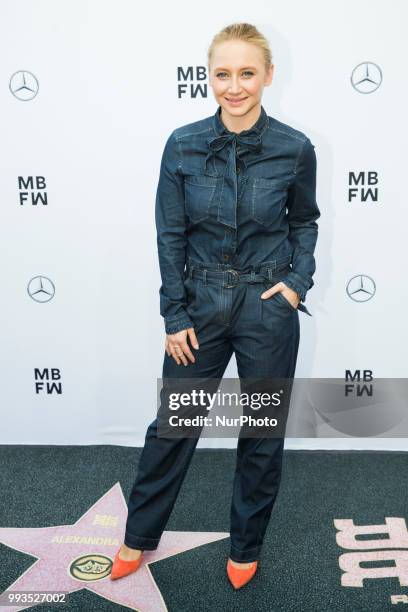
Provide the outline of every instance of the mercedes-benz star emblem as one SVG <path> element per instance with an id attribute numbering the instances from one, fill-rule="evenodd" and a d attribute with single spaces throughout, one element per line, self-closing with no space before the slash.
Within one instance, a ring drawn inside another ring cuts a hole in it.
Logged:
<path id="1" fill-rule="evenodd" d="M 374 295 L 376 291 L 376 286 L 374 280 L 368 276 L 364 275 L 356 275 L 350 279 L 347 285 L 346 290 L 349 297 L 353 300 L 357 302 L 364 302 L 370 300 Z"/>
<path id="2" fill-rule="evenodd" d="M 351 75 L 351 83 L 354 89 L 360 93 L 367 94 L 374 92 L 382 84 L 382 73 L 380 67 L 376 64 L 372 62 L 362 62 L 355 67 Z"/>
<path id="3" fill-rule="evenodd" d="M 33 277 L 30 281 L 27 288 L 28 293 L 32 299 L 38 302 L 46 302 L 50 300 L 54 297 L 55 293 L 55 287 L 51 280 L 44 276 L 40 275 L 39 276 Z"/>
<path id="4" fill-rule="evenodd" d="M 39 88 L 39 84 L 37 79 L 31 72 L 27 71 L 17 71 L 12 75 L 10 79 L 9 88 L 12 94 L 18 99 L 23 101 L 27 101 L 33 99 L 37 95 Z"/>

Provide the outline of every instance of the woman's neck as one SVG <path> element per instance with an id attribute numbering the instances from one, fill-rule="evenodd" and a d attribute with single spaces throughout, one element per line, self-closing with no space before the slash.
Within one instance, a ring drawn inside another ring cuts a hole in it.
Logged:
<path id="1" fill-rule="evenodd" d="M 227 112 L 222 107 L 221 110 L 220 117 L 224 125 L 228 130 L 232 132 L 239 133 L 242 131 L 249 130 L 258 120 L 261 114 L 261 102 L 252 107 L 248 112 L 241 116 L 234 116 Z"/>

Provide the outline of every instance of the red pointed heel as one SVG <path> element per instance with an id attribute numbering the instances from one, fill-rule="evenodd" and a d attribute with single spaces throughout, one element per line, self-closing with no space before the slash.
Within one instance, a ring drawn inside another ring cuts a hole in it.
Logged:
<path id="1" fill-rule="evenodd" d="M 120 548 L 116 554 L 114 560 L 111 571 L 110 578 L 113 580 L 126 576 L 136 571 L 140 567 L 142 560 L 143 555 L 143 551 L 138 559 L 129 561 L 121 559 L 119 556 Z"/>
<path id="2" fill-rule="evenodd" d="M 237 568 L 232 564 L 230 559 L 228 559 L 227 568 L 227 574 L 229 579 L 231 583 L 235 589 L 239 589 L 250 581 L 253 577 L 256 572 L 258 565 L 258 561 L 254 561 L 249 568 Z"/>

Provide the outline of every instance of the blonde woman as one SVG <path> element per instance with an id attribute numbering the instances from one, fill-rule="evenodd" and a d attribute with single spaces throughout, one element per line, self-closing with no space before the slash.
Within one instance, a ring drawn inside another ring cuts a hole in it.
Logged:
<path id="1" fill-rule="evenodd" d="M 272 83 L 274 67 L 268 42 L 255 26 L 243 22 L 226 27 L 214 37 L 208 52 L 209 81 L 218 107 L 215 114 L 174 130 L 167 139 L 162 158 L 156 198 L 156 218 L 158 253 L 162 282 L 160 290 L 160 310 L 164 319 L 166 335 L 162 378 L 221 378 L 234 352 L 240 379 L 277 377 L 294 379 L 299 341 L 299 310 L 310 314 L 304 304 L 307 291 L 312 287 L 315 268 L 314 252 L 318 233 L 317 220 L 320 214 L 315 198 L 316 162 L 314 146 L 306 135 L 268 115 L 261 102 L 264 88 Z M 149 425 L 135 483 L 130 495 L 124 542 L 115 557 L 111 577 L 116 579 L 137 570 L 142 562 L 143 551 L 157 548 L 197 444 L 198 437 L 158 437 L 157 418 Z M 230 552 L 226 567 L 229 580 L 236 590 L 251 580 L 257 569 L 265 533 L 279 488 L 284 442 L 284 437 L 250 438 L 239 437 L 231 507 Z"/>

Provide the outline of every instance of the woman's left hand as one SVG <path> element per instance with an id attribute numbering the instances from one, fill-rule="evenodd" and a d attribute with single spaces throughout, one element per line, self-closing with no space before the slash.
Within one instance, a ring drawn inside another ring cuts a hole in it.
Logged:
<path id="1" fill-rule="evenodd" d="M 263 300 L 269 298 L 277 292 L 281 292 L 284 296 L 294 308 L 297 308 L 300 301 L 300 297 L 298 293 L 292 289 L 288 287 L 282 280 L 260 295 Z"/>

